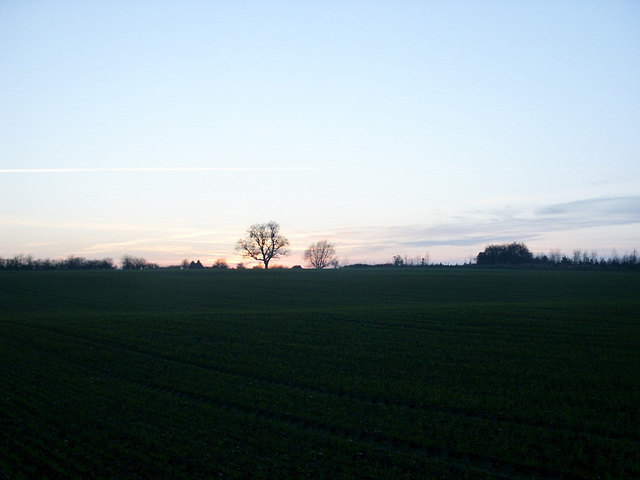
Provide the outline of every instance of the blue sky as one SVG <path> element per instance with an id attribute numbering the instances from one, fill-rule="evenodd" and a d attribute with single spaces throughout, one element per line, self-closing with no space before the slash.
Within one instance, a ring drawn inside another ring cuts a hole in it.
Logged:
<path id="1" fill-rule="evenodd" d="M 371 2 L 131 2 L 28 1 L 0 3 L 0 257 L 22 253 L 61 259 L 71 254 L 92 258 L 138 255 L 165 265 L 198 258 L 206 265 L 222 257 L 235 264 L 234 243 L 252 223 L 277 220 L 292 244 L 292 255 L 282 263 L 297 264 L 308 244 L 326 237 L 337 244 L 339 257 L 350 263 L 390 261 L 392 255 L 425 256 L 436 262 L 465 262 L 489 243 L 523 241 L 535 252 L 594 250 L 605 256 L 640 248 L 640 3 L 634 1 L 472 2 L 417 1 Z"/>

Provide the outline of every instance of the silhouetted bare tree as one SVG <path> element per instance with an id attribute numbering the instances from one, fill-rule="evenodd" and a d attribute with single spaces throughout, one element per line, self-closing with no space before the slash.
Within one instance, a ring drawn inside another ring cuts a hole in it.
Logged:
<path id="1" fill-rule="evenodd" d="M 226 260 L 222 258 L 220 258 L 216 260 L 212 266 L 212 268 L 223 269 L 229 269 L 228 264 Z"/>
<path id="2" fill-rule="evenodd" d="M 308 249 L 304 252 L 303 259 L 316 269 L 322 269 L 331 265 L 335 266 L 337 263 L 337 259 L 335 255 L 335 244 L 328 242 L 328 240 L 322 240 L 310 245 Z"/>
<path id="3" fill-rule="evenodd" d="M 268 269 L 269 263 L 272 259 L 287 255 L 289 252 L 287 248 L 290 241 L 279 233 L 280 227 L 277 222 L 271 221 L 263 224 L 253 224 L 247 231 L 247 237 L 237 240 L 236 247 L 236 251 L 246 258 L 251 258 L 264 264 L 264 268 Z"/>
<path id="4" fill-rule="evenodd" d="M 158 265 L 154 263 L 150 263 L 144 258 L 135 257 L 128 255 L 122 256 L 122 270 L 134 270 L 151 269 L 158 268 Z"/>

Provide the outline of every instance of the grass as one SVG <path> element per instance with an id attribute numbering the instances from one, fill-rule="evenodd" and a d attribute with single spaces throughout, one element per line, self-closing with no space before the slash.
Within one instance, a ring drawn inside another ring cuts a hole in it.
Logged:
<path id="1" fill-rule="evenodd" d="M 640 477 L 640 274 L 624 272 L 493 270 L 447 268 L 315 271 L 192 271 L 0 272 L 0 471 L 0 477 L 13 478 L 516 478 L 618 479 Z"/>

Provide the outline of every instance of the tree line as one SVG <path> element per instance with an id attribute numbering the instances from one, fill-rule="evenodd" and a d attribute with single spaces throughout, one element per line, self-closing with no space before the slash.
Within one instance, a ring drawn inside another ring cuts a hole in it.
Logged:
<path id="1" fill-rule="evenodd" d="M 596 251 L 574 250 L 571 256 L 564 255 L 558 250 L 553 250 L 547 254 L 533 254 L 524 243 L 515 242 L 507 244 L 495 244 L 489 245 L 476 256 L 476 264 L 480 266 L 522 266 L 545 267 L 601 267 L 640 268 L 640 257 L 635 249 L 630 253 L 619 255 L 614 251 L 610 257 L 600 257 Z"/>
<path id="2" fill-rule="evenodd" d="M 248 258 L 262 263 L 264 269 L 268 269 L 271 260 L 285 256 L 289 254 L 289 240 L 280 233 L 280 225 L 276 222 L 271 221 L 261 224 L 257 223 L 250 226 L 245 236 L 236 242 L 236 251 L 244 258 Z M 71 256 L 63 260 L 35 259 L 30 255 L 19 255 L 11 259 L 4 259 L 0 257 L 0 270 L 84 270 L 113 269 L 117 267 L 111 258 L 99 260 L 90 260 L 80 257 Z M 338 267 L 338 260 L 335 253 L 335 245 L 327 240 L 321 240 L 310 245 L 303 257 L 311 267 L 319 269 L 331 266 Z M 150 262 L 143 258 L 126 255 L 122 258 L 122 270 L 140 270 L 160 268 L 158 264 Z M 196 269 L 201 269 L 205 268 L 200 261 L 193 261 L 183 260 L 181 265 L 167 268 Z M 228 265 L 224 259 L 219 259 L 213 264 L 212 268 L 227 269 Z M 245 268 L 240 263 L 237 268 Z"/>
<path id="3" fill-rule="evenodd" d="M 112 258 L 96 259 L 87 259 L 82 257 L 70 256 L 65 259 L 37 259 L 30 255 L 18 255 L 12 258 L 0 258 L 0 270 L 94 270 L 115 269 L 116 266 Z"/>
<path id="4" fill-rule="evenodd" d="M 515 242 L 506 244 L 490 244 L 472 260 L 478 266 L 592 267 L 613 267 L 640 268 L 640 258 L 636 250 L 621 256 L 614 252 L 611 257 L 599 257 L 596 251 L 591 252 L 574 250 L 572 256 L 563 255 L 559 250 L 553 250 L 548 254 L 540 254 L 534 255 L 524 243 Z M 289 254 L 289 240 L 280 233 L 280 225 L 276 222 L 270 221 L 266 223 L 257 223 L 250 226 L 245 235 L 236 242 L 235 250 L 244 258 L 250 259 L 261 263 L 263 269 L 268 269 L 271 261 Z M 111 258 L 95 260 L 72 256 L 62 260 L 35 259 L 30 255 L 18 255 L 10 259 L 0 258 L 0 270 L 92 270 L 113 269 L 118 268 Z M 316 269 L 340 266 L 334 244 L 325 239 L 313 243 L 304 251 L 303 258 L 309 266 Z M 362 264 L 342 266 L 361 267 L 380 266 L 389 267 L 400 267 L 433 266 L 429 261 L 429 254 L 422 257 L 411 258 L 407 256 L 395 255 L 389 263 L 373 265 Z M 160 266 L 143 258 L 125 255 L 122 259 L 122 270 L 133 270 L 156 269 Z M 164 268 L 199 269 L 206 268 L 199 262 L 184 260 L 182 264 Z M 229 268 L 225 259 L 219 259 L 210 267 L 224 269 Z M 243 264 L 238 264 L 237 268 L 245 268 Z"/>

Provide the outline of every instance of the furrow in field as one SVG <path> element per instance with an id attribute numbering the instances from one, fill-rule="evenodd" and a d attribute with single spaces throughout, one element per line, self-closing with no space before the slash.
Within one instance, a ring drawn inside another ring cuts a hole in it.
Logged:
<path id="1" fill-rule="evenodd" d="M 42 415 L 51 408 L 44 399 L 28 396 L 30 407 L 22 404 L 19 409 L 23 418 L 39 419 L 41 426 L 30 425 L 25 431 L 31 434 L 23 440 L 23 449 L 15 428 L 10 429 L 15 434 L 8 437 L 7 444 L 11 446 L 16 458 L 25 460 L 33 466 L 27 478 L 38 477 L 63 478 L 88 478 L 90 474 L 79 475 L 68 469 L 58 470 L 59 474 L 53 474 L 47 466 L 57 458 L 52 452 L 35 449 L 28 446 L 43 442 L 53 445 L 60 445 L 64 438 L 64 450 L 80 452 L 74 455 L 72 465 L 88 466 L 93 472 L 127 472 L 127 478 L 143 478 L 143 476 L 131 476 L 131 470 L 136 464 L 149 474 L 153 464 L 179 463 L 182 459 L 176 458 L 170 462 L 165 458 L 154 462 L 154 453 L 147 444 L 153 436 L 136 440 L 131 434 L 131 427 L 122 431 L 112 422 L 99 421 L 101 437 L 89 436 L 93 442 L 88 444 L 85 438 L 80 445 L 75 436 L 65 432 L 65 426 L 56 416 Z M 282 420 L 288 417 L 269 411 L 263 412 L 230 402 L 218 401 L 174 388 L 137 381 L 109 370 L 99 371 L 58 356 L 54 358 L 49 352 L 36 349 L 28 349 L 31 360 L 42 359 L 56 365 L 59 372 L 66 375 L 73 370 L 85 372 L 84 377 L 95 379 L 97 374 L 108 380 L 109 388 L 101 391 L 101 403 L 108 401 L 112 391 L 128 395 L 119 399 L 123 404 L 139 402 L 152 396 L 149 392 L 155 393 L 158 398 L 170 396 L 175 400 L 160 402 L 164 404 L 185 404 L 189 403 L 206 404 L 226 412 L 231 417 L 241 415 L 271 423 L 273 427 L 284 424 L 297 429 L 296 422 Z M 56 385 L 45 389 L 52 398 L 60 398 L 62 390 L 66 390 L 68 396 L 75 397 L 80 389 L 88 388 L 86 384 L 71 385 L 66 382 L 50 379 Z M 164 431 L 179 430 L 181 421 L 179 416 L 175 425 L 171 415 L 161 418 L 147 418 L 141 422 L 150 426 L 160 426 Z M 90 409 L 81 409 L 72 423 L 86 424 L 90 429 L 95 429 L 96 416 Z M 37 380 L 29 371 L 30 362 L 26 362 L 26 368 L 19 368 L 25 382 L 32 383 Z M 14 462 L 10 472 L 20 472 L 20 466 Z M 222 436 L 228 443 L 231 432 L 225 432 Z M 43 429 L 59 433 L 46 436 Z M 153 410 L 145 414 L 159 415 L 161 411 Z M 316 433 L 330 435 L 329 428 Z M 106 456 L 112 459 L 105 468 Z M 154 476 L 158 478 L 163 476 L 160 470 Z M 15 424 L 20 426 L 20 418 L 15 418 Z M 117 387 L 120 383 L 129 386 L 125 388 Z M 247 438 L 238 441 L 246 444 Z M 102 447 L 94 450 L 91 445 Z M 146 446 L 139 453 L 142 444 Z M 36 369 L 37 374 L 43 373 Z M 114 399 L 118 400 L 116 393 Z"/>
<path id="2" fill-rule="evenodd" d="M 356 401 L 371 405 L 399 408 L 455 416 L 472 420 L 484 420 L 534 428 L 542 428 L 568 435 L 586 435 L 611 440 L 619 440 L 640 443 L 640 435 L 627 435 L 586 426 L 577 428 L 559 423 L 551 423 L 540 420 L 530 419 L 475 410 L 468 410 L 451 406 L 412 402 L 374 395 L 343 391 L 301 383 L 286 381 L 249 374 L 195 360 L 185 360 L 169 354 L 154 352 L 127 344 L 101 338 L 97 339 L 91 336 L 76 333 L 72 334 L 52 327 L 32 327 L 99 346 L 109 345 L 125 352 L 141 355 L 153 359 L 160 359 L 178 365 L 197 368 L 249 382 L 275 387 L 280 387 L 304 393 L 330 396 L 340 400 Z"/>
<path id="3" fill-rule="evenodd" d="M 581 477 L 540 467 L 513 463 L 496 458 L 484 456 L 469 452 L 457 451 L 444 447 L 437 447 L 414 441 L 401 439 L 383 433 L 363 431 L 326 423 L 320 421 L 282 412 L 249 406 L 231 401 L 218 399 L 208 395 L 200 394 L 162 385 L 157 385 L 150 382 L 142 382 L 111 372 L 101 372 L 112 378 L 180 398 L 224 408 L 234 414 L 260 417 L 266 420 L 295 426 L 303 430 L 310 430 L 342 439 L 371 445 L 381 450 L 407 453 L 420 456 L 427 456 L 436 461 L 442 462 L 465 473 L 470 469 L 502 478 L 519 479 L 541 478 L 571 480 L 585 480 Z"/>
<path id="4" fill-rule="evenodd" d="M 1 284 L 3 290 L 7 293 L 13 294 L 20 297 L 43 300 L 53 301 L 58 308 L 62 306 L 69 307 L 85 307 L 89 306 L 103 309 L 106 308 L 113 309 L 115 305 L 113 301 L 109 301 L 86 297 L 80 298 L 73 295 L 56 293 L 43 289 L 30 288 L 6 282 Z"/>
<path id="5" fill-rule="evenodd" d="M 637 478 L 640 471 L 638 417 L 638 276 L 600 273 L 448 271 L 358 273 L 348 272 L 201 272 L 20 273 L 0 274 L 0 314 L 0 471 L 14 476 L 34 455 L 48 477 L 54 477 L 64 463 L 72 464 L 68 477 L 123 478 L 255 478 L 324 478 L 426 478 L 501 478 L 579 478 Z M 260 298 L 246 294 L 260 290 Z"/>
<path id="6" fill-rule="evenodd" d="M 131 446 L 141 444 L 144 439 L 120 428 L 108 419 L 97 416 L 94 409 L 96 401 L 116 403 L 123 400 L 118 394 L 107 389 L 100 391 L 99 400 L 91 390 L 91 385 L 87 385 L 86 368 L 66 362 L 62 364 L 48 352 L 41 349 L 22 346 L 22 355 L 30 360 L 18 361 L 15 366 L 20 375 L 19 385 L 8 385 L 3 395 L 5 418 L 0 415 L 0 422 L 3 426 L 0 436 L 5 455 L 4 463 L 14 478 L 75 478 L 79 479 L 92 477 L 97 458 L 112 465 L 124 465 L 124 469 L 138 464 L 148 475 L 159 475 L 163 471 L 152 468 L 158 455 L 153 451 L 139 452 Z M 85 429 L 98 429 L 100 436 L 85 436 Z M 64 364 L 77 368 L 60 368 Z"/>
<path id="7" fill-rule="evenodd" d="M 208 404 L 217 408 L 222 408 L 236 415 L 256 416 L 266 420 L 295 426 L 297 428 L 375 446 L 379 449 L 408 453 L 412 455 L 425 456 L 462 470 L 472 469 L 489 473 L 506 478 L 528 478 L 534 475 L 550 478 L 563 478 L 572 479 L 580 477 L 569 476 L 557 471 L 540 467 L 519 464 L 484 455 L 447 448 L 435 447 L 421 441 L 399 438 L 388 433 L 368 430 L 361 430 L 352 426 L 338 425 L 324 421 L 263 407 L 217 397 L 209 394 L 200 393 L 133 377 L 131 373 L 125 374 L 106 367 L 95 365 L 88 366 L 58 354 L 59 358 L 75 366 L 111 379 L 126 382 L 139 388 L 144 388 L 181 399 Z M 312 392 L 329 395 L 348 402 L 361 402 L 377 404 L 377 400 L 346 393 L 317 391 Z M 157 359 L 156 355 L 129 349 L 120 348 L 120 350 Z M 263 381 L 267 385 L 290 389 L 291 386 L 280 382 Z M 166 361 L 183 364 L 170 357 L 161 358 Z M 402 407 L 401 401 L 389 404 L 395 408 Z M 308 392 L 307 388 L 298 390 Z"/>

